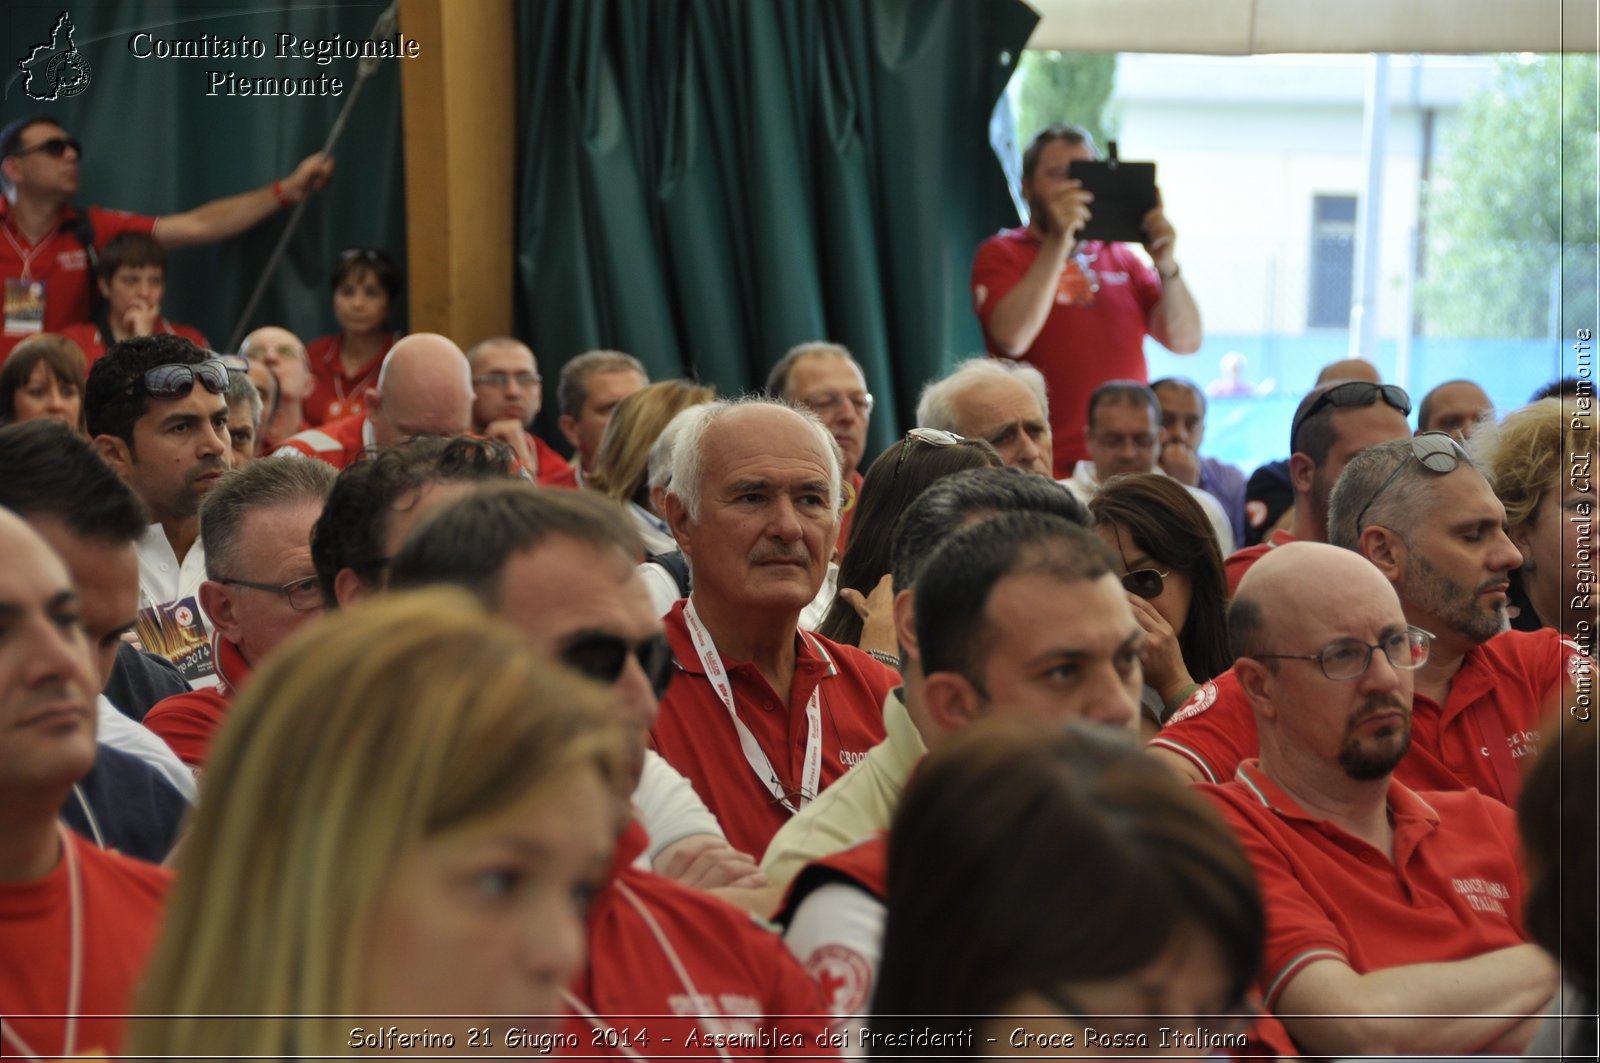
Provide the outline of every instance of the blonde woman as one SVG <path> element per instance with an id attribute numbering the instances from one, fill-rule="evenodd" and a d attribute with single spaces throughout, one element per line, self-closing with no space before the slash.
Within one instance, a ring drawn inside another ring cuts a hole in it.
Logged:
<path id="1" fill-rule="evenodd" d="M 716 389 L 676 378 L 651 384 L 629 395 L 618 404 L 604 433 L 588 486 L 601 491 L 627 508 L 645 544 L 647 554 L 667 553 L 678 549 L 662 515 L 653 509 L 647 477 L 651 449 L 669 422 L 682 410 L 715 400 Z"/>
<path id="2" fill-rule="evenodd" d="M 518 1016 L 494 1024 L 497 1044 L 507 1022 L 526 1030 L 561 1009 L 559 992 L 583 961 L 583 922 L 588 896 L 607 865 L 619 824 L 618 743 L 605 725 L 604 692 L 540 657 L 457 590 L 431 590 L 383 597 L 303 629 L 261 668 L 232 710 L 208 764 L 203 799 L 179 862 L 179 880 L 141 997 L 129 1054 L 286 1057 L 367 1051 L 403 1034 L 436 1053 L 483 1051 L 469 1044 L 483 1021 L 402 1016 Z"/>

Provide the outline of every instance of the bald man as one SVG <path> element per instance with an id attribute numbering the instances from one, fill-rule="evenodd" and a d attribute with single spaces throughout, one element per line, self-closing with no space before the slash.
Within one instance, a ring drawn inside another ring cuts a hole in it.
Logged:
<path id="1" fill-rule="evenodd" d="M 1517 1054 L 1526 1047 L 1542 1009 L 1557 987 L 1555 965 L 1541 949 L 1526 943 L 1514 816 L 1509 808 L 1475 789 L 1417 793 L 1392 777 L 1411 745 L 1414 674 L 1428 664 L 1434 637 L 1409 622 L 1394 589 L 1377 566 L 1353 552 L 1325 544 L 1290 543 L 1262 559 L 1244 578 L 1228 614 L 1229 637 L 1240 656 L 1233 667 L 1259 731 L 1259 756 L 1242 761 L 1230 782 L 1199 787 L 1222 811 L 1243 842 L 1261 885 L 1269 930 L 1260 982 L 1265 1005 L 1278 1014 L 1305 1054 L 1330 1057 L 1427 1052 Z"/>
<path id="2" fill-rule="evenodd" d="M 1358 380 L 1381 384 L 1381 378 L 1374 363 L 1362 358 L 1349 358 L 1339 360 L 1329 364 L 1320 371 L 1315 386 L 1320 386 L 1332 381 Z"/>
<path id="3" fill-rule="evenodd" d="M 268 402 L 268 414 L 261 427 L 262 444 L 261 453 L 270 453 L 290 437 L 311 427 L 304 417 L 304 401 L 310 393 L 312 383 L 310 365 L 304 344 L 291 332 L 278 326 L 266 326 L 253 331 L 246 336 L 238 353 L 250 362 L 250 372 L 266 402 L 271 389 L 263 386 L 263 381 L 257 374 L 262 371 L 275 382 L 276 398 Z"/>
<path id="4" fill-rule="evenodd" d="M 470 430 L 473 399 L 470 365 L 461 349 L 449 338 L 428 332 L 410 335 L 395 344 L 383 360 L 376 386 L 365 391 L 365 411 L 295 434 L 274 455 L 297 455 L 318 458 L 341 470 L 365 449 L 384 449 L 415 436 L 456 436 Z"/>
<path id="5" fill-rule="evenodd" d="M 1493 421 L 1495 412 L 1492 401 L 1478 384 L 1470 380 L 1458 379 L 1440 384 L 1426 394 L 1419 405 L 1417 434 L 1432 431 L 1446 432 L 1462 442 L 1469 438 L 1478 425 L 1486 421 Z"/>

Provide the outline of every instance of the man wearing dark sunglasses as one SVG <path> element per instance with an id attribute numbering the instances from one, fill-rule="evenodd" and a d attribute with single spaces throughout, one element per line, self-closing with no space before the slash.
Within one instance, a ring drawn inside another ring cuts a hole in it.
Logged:
<path id="1" fill-rule="evenodd" d="M 159 334 L 118 343 L 92 368 L 85 386 L 85 413 L 93 445 L 143 500 L 153 521 L 140 545 L 141 638 L 147 647 L 181 668 L 192 685 L 212 685 L 215 680 L 209 642 L 211 627 L 199 600 L 199 586 L 205 577 L 204 547 L 199 541 L 199 502 L 231 466 L 227 401 L 228 370 L 220 360 L 181 337 Z"/>
<path id="2" fill-rule="evenodd" d="M 1504 531 L 1504 509 L 1477 468 L 1449 435 L 1434 433 L 1377 445 L 1350 459 L 1332 495 L 1330 523 L 1331 543 L 1361 556 L 1389 580 L 1409 623 L 1432 634 L 1431 654 L 1414 678 L 1412 750 L 1396 768 L 1396 779 L 1418 790 L 1477 790 L 1507 804 L 1516 804 L 1522 759 L 1537 749 L 1540 723 L 1573 698 L 1576 673 L 1585 659 L 1563 646 L 1557 631 L 1505 632 L 1507 575 L 1522 559 Z M 1222 782 L 1257 748 L 1257 737 L 1236 666 L 1201 688 L 1151 743 L 1151 752 L 1191 779 Z M 1298 586 L 1300 607 L 1317 613 L 1329 588 L 1308 577 Z"/>
<path id="3" fill-rule="evenodd" d="M 152 233 L 168 250 L 224 240 L 243 232 L 282 208 L 289 207 L 326 185 L 334 165 L 317 154 L 305 157 L 288 176 L 254 190 L 220 198 L 181 213 L 154 218 L 94 207 L 76 208 L 70 202 L 78 191 L 83 146 L 48 114 L 34 114 L 18 119 L 0 131 L 0 238 L 0 279 L 5 285 L 6 320 L 0 334 L 0 361 L 23 338 L 41 330 L 54 332 L 90 316 L 90 270 L 95 251 L 120 232 Z"/>
<path id="4" fill-rule="evenodd" d="M 228 473 L 202 501 L 199 512 L 207 578 L 199 587 L 200 602 L 216 628 L 213 641 L 217 686 L 169 697 L 152 708 L 145 721 L 196 773 L 203 768 L 208 750 L 238 689 L 261 661 L 297 628 L 323 615 L 323 604 L 310 554 L 311 532 L 337 475 L 324 463 L 301 461 L 257 461 Z"/>
<path id="5" fill-rule="evenodd" d="M 1291 541 L 1327 542 L 1328 505 L 1332 490 L 1346 464 L 1354 455 L 1374 444 L 1407 438 L 1411 433 L 1406 419 L 1412 405 L 1406 392 L 1399 387 L 1360 380 L 1334 380 L 1316 387 L 1299 403 L 1291 424 L 1289 470 L 1295 496 L 1292 521 L 1288 529 L 1274 532 L 1260 543 L 1234 552 L 1226 558 L 1225 565 L 1230 592 L 1236 589 L 1245 571 L 1269 550 Z"/>
<path id="6" fill-rule="evenodd" d="M 1527 941 L 1521 918 L 1523 884 L 1513 812 L 1505 804 L 1473 788 L 1418 794 L 1395 773 L 1426 737 L 1425 696 L 1413 697 L 1413 679 L 1427 684 L 1439 641 L 1420 627 L 1379 568 L 1356 553 L 1323 544 L 1288 544 L 1261 561 L 1243 581 L 1228 614 L 1230 635 L 1239 657 L 1234 669 L 1259 733 L 1259 754 L 1245 759 L 1228 781 L 1199 788 L 1219 806 L 1249 852 L 1260 884 L 1269 930 L 1259 984 L 1266 1008 L 1277 1014 L 1306 1055 L 1328 1058 L 1423 1053 L 1516 1055 L 1526 1047 L 1558 981 L 1552 958 Z M 1365 463 L 1387 473 L 1384 450 Z M 1307 593 L 1316 594 L 1316 609 L 1306 609 Z"/>

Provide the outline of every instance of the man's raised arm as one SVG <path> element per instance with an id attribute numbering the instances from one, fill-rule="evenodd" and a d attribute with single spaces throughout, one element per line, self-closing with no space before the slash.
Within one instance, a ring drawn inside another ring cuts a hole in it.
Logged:
<path id="1" fill-rule="evenodd" d="M 153 235 L 167 248 L 174 249 L 224 240 L 246 231 L 280 209 L 295 204 L 326 185 L 332 174 L 334 162 L 314 153 L 301 161 L 291 174 L 271 184 L 249 191 L 213 200 L 184 212 L 158 218 Z"/>

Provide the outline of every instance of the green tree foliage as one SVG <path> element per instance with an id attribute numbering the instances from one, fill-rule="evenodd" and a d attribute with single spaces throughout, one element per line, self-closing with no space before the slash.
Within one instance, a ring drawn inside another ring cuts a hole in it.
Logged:
<path id="1" fill-rule="evenodd" d="M 1038 130 L 1049 124 L 1062 122 L 1079 125 L 1089 131 L 1099 147 L 1116 135 L 1115 123 L 1107 108 L 1114 88 L 1117 53 L 1066 53 L 1055 51 L 1026 51 L 1019 64 L 1016 102 L 1017 140 L 1019 147 L 1026 144 Z"/>
<path id="2" fill-rule="evenodd" d="M 1595 328 L 1596 304 L 1595 246 L 1597 169 L 1596 58 L 1592 53 L 1504 60 L 1494 85 L 1467 99 L 1447 137 L 1448 157 L 1428 190 L 1429 235 L 1426 274 L 1417 289 L 1428 335 L 1541 338 L 1551 334 L 1552 293 L 1558 282 L 1562 300 L 1559 334 L 1568 336 L 1579 327 Z"/>

